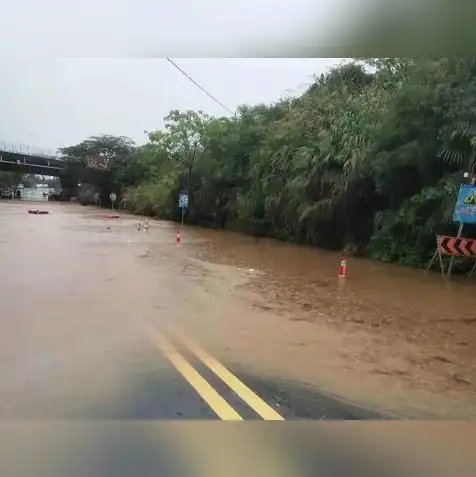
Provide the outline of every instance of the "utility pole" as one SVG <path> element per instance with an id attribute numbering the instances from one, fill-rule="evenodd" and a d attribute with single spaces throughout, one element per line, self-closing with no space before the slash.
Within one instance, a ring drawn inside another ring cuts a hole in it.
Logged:
<path id="1" fill-rule="evenodd" d="M 475 185 L 476 183 L 476 176 L 474 172 L 475 161 L 471 161 L 470 170 L 469 172 L 465 172 L 463 176 L 463 178 L 467 180 L 470 176 L 471 177 L 470 181 L 470 185 Z M 447 278 L 450 278 L 454 262 L 455 257 L 451 256 L 447 272 Z M 457 233 L 456 238 L 460 238 L 462 235 L 464 224 L 465 223 L 461 222 L 460 221 Z"/>

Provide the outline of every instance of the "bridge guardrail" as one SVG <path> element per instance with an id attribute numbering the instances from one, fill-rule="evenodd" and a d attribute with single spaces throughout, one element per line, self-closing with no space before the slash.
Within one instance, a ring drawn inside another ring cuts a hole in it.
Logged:
<path id="1" fill-rule="evenodd" d="M 23 154 L 33 156 L 48 158 L 61 159 L 59 151 L 52 150 L 39 148 L 33 146 L 22 144 L 0 141 L 0 151 L 15 153 Z"/>

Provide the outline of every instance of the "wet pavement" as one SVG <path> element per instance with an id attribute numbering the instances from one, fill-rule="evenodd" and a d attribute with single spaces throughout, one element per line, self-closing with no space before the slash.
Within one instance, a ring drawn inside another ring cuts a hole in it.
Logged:
<path id="1" fill-rule="evenodd" d="M 28 215 L 29 203 L 0 203 L 0 314 L 2 327 L 0 353 L 0 417 L 6 419 L 218 419 L 231 420 L 320 419 L 366 419 L 404 417 L 468 417 L 475 411 L 476 368 L 474 308 L 474 283 L 455 283 L 446 287 L 436 275 L 424 276 L 421 272 L 350 259 L 348 279 L 344 283 L 335 279 L 338 255 L 246 237 L 237 234 L 184 227 L 180 245 L 175 245 L 176 224 L 150 220 L 148 233 L 136 230 L 139 218 L 123 215 L 118 219 L 103 218 L 104 210 L 54 203 L 41 204 L 50 214 L 42 216 Z"/>
<path id="2" fill-rule="evenodd" d="M 239 378 L 218 376 L 215 368 L 221 364 L 206 363 L 208 358 L 198 357 L 174 335 L 179 327 L 189 340 L 201 337 L 187 326 L 202 305 L 195 300 L 197 271 L 186 251 L 186 245 L 178 247 L 174 243 L 175 230 L 169 223 L 151 224 L 149 233 L 137 232 L 136 218 L 104 219 L 102 211 L 70 205 L 39 204 L 50 213 L 42 216 L 28 214 L 31 203 L 0 203 L 0 260 L 1 266 L 0 311 L 2 326 L 0 354 L 0 417 L 10 419 L 198 419 L 234 418 L 253 420 L 268 418 L 297 417 L 292 405 L 281 406 L 272 386 L 261 396 L 240 393 L 230 380 Z M 209 304 L 215 310 L 217 304 L 212 297 Z"/>
<path id="3" fill-rule="evenodd" d="M 155 314 L 154 306 L 147 306 L 147 293 L 151 293 L 164 277 L 157 276 L 155 282 L 143 283 L 137 279 L 135 265 L 146 248 L 146 241 L 136 238 L 129 244 L 130 227 L 123 224 L 124 233 L 108 229 L 102 220 L 69 213 L 69 209 L 48 205 L 49 216 L 27 215 L 28 204 L 1 206 L 1 244 L 0 253 L 1 271 L 0 304 L 2 321 L 0 379 L 0 417 L 5 418 L 40 419 L 59 418 L 115 418 L 208 419 L 216 416 L 178 374 L 137 323 L 147 314 Z M 139 309 L 143 302 L 146 309 Z"/>

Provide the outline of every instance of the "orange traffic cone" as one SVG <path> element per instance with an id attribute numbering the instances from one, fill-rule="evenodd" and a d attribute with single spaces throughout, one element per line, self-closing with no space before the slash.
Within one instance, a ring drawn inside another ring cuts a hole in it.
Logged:
<path id="1" fill-rule="evenodd" d="M 343 278 L 347 277 L 347 263 L 345 258 L 343 257 L 342 256 L 338 272 L 338 276 L 339 278 Z"/>
<path id="2" fill-rule="evenodd" d="M 180 232 L 178 229 L 176 236 L 175 243 L 178 245 L 181 241 L 181 237 Z"/>

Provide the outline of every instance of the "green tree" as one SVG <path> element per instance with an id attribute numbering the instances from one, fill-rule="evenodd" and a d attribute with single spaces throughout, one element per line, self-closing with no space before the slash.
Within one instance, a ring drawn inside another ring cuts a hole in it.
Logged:
<path id="1" fill-rule="evenodd" d="M 273 104 L 242 105 L 233 118 L 209 117 L 202 112 L 172 111 L 165 119 L 165 129 L 147 133 L 148 143 L 137 148 L 126 139 L 100 136 L 64 150 L 74 167 L 82 163 L 82 180 L 94 183 L 102 192 L 114 188 L 122 191 L 123 206 L 137 213 L 155 214 L 172 219 L 178 218 L 176 195 L 181 190 L 188 189 L 194 213 L 189 217 L 199 224 L 209 223 L 259 235 L 335 249 L 352 249 L 376 259 L 418 266 L 425 263 L 434 246 L 434 233 L 454 231 L 451 216 L 457 189 L 464 172 L 476 165 L 476 59 L 447 58 L 420 60 L 398 58 L 360 59 L 345 62 L 319 77 L 301 97 L 284 99 Z M 95 171 L 85 157 L 99 157 Z M 475 232 L 467 226 L 467 234 Z"/>
<path id="2" fill-rule="evenodd" d="M 74 179 L 71 185 L 80 184 L 87 184 L 94 185 L 102 197 L 102 203 L 109 203 L 109 193 L 114 191 L 117 195 L 123 193 L 122 188 L 130 175 L 133 168 L 129 161 L 134 161 L 135 144 L 131 139 L 120 136 L 104 135 L 100 136 L 94 136 L 76 145 L 60 149 L 66 166 L 65 174 Z M 91 203 L 95 200 L 91 197 L 94 192 L 90 188 L 91 192 L 85 201 Z"/>
<path id="3" fill-rule="evenodd" d="M 177 168 L 185 168 L 187 174 L 186 187 L 189 193 L 189 207 L 192 208 L 193 200 L 193 185 L 192 181 L 194 165 L 202 158 L 205 151 L 205 146 L 204 135 L 206 124 L 210 119 L 206 114 L 201 111 L 197 112 L 191 110 L 183 112 L 174 109 L 164 120 L 166 131 L 154 131 L 149 133 L 149 138 L 152 143 L 156 144 L 165 150 L 172 161 L 176 163 Z"/>

